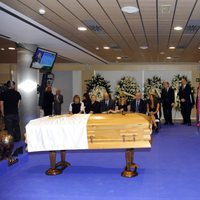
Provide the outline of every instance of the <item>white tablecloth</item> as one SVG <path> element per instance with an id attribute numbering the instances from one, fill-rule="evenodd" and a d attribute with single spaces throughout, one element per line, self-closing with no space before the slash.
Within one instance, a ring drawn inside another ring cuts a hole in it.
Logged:
<path id="1" fill-rule="evenodd" d="M 28 146 L 28 152 L 43 151 L 61 150 L 84 149 L 88 149 L 87 132 L 87 122 L 90 115 L 88 114 L 76 114 L 70 116 L 64 115 L 52 117 L 45 117 L 32 120 L 26 125 L 27 142 Z"/>

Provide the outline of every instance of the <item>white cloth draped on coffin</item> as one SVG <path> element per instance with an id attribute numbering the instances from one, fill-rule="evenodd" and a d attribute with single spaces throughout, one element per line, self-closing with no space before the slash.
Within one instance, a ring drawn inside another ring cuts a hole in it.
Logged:
<path id="1" fill-rule="evenodd" d="M 28 148 L 28 152 L 43 151 L 63 150 L 82 149 L 88 149 L 87 130 L 87 122 L 89 118 L 90 114 L 76 114 L 74 115 L 64 115 L 52 117 L 45 117 L 32 120 L 26 125 L 26 131 Z"/>

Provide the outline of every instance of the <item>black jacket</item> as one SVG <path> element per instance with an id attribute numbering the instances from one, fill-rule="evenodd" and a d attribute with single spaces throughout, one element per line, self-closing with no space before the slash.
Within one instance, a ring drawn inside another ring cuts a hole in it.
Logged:
<path id="1" fill-rule="evenodd" d="M 172 105 L 170 104 L 175 103 L 175 101 L 174 90 L 170 87 L 168 90 L 167 92 L 167 90 L 163 88 L 161 92 L 161 101 L 164 106 L 167 105 Z"/>
<path id="2" fill-rule="evenodd" d="M 194 101 L 194 96 L 191 92 L 191 86 L 188 84 L 187 83 L 184 89 L 182 86 L 179 88 L 179 92 L 178 95 L 180 100 L 182 99 L 186 99 L 185 100 L 185 102 L 183 102 L 189 106 L 194 106 L 195 102 Z"/>
<path id="3" fill-rule="evenodd" d="M 146 102 L 145 101 L 141 99 L 140 101 L 139 108 L 139 113 L 141 113 L 146 114 Z M 133 100 L 131 103 L 131 110 L 132 112 L 136 112 L 136 100 Z"/>
<path id="4" fill-rule="evenodd" d="M 109 110 L 115 110 L 115 102 L 114 101 L 110 99 L 109 102 L 108 106 L 106 105 L 105 100 L 102 100 L 100 103 L 100 110 L 101 114 L 103 112 L 105 112 Z"/>
<path id="5" fill-rule="evenodd" d="M 92 104 L 91 102 L 90 111 L 93 111 L 93 114 L 98 113 L 100 113 L 100 102 L 96 101 Z"/>

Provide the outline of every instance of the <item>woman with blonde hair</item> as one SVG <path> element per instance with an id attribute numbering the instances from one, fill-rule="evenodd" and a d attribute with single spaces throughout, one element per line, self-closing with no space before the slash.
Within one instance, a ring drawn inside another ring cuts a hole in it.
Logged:
<path id="1" fill-rule="evenodd" d="M 158 122 L 156 122 L 158 119 L 158 117 L 160 109 L 160 104 L 156 96 L 155 92 L 151 92 L 150 95 L 150 97 L 148 101 L 147 102 L 147 113 L 150 117 L 154 128 L 156 132 L 159 132 L 158 126 Z"/>
<path id="2" fill-rule="evenodd" d="M 122 111 L 126 112 L 130 112 L 130 106 L 127 100 L 126 99 L 125 95 L 124 95 L 120 96 L 120 97 L 117 103 L 115 111 L 116 110 L 118 112 L 124 112 Z"/>
<path id="3" fill-rule="evenodd" d="M 69 113 L 72 114 L 79 114 L 84 113 L 84 106 L 83 101 L 82 103 L 79 95 L 75 95 L 73 98 L 73 102 L 71 103 L 70 104 L 69 109 Z"/>

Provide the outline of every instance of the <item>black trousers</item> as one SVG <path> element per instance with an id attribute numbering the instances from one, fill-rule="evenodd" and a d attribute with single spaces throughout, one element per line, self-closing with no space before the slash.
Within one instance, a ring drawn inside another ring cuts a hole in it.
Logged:
<path id="1" fill-rule="evenodd" d="M 191 123 L 191 114 L 192 106 L 190 104 L 183 102 L 185 103 L 181 103 L 181 112 L 183 119 L 183 123 L 186 124 Z"/>
<path id="2" fill-rule="evenodd" d="M 53 111 L 53 110 L 52 106 L 45 106 L 44 109 L 44 116 L 47 116 L 52 115 Z"/>
<path id="3" fill-rule="evenodd" d="M 5 121 L 5 125 L 8 132 L 10 134 L 13 136 L 15 142 L 18 141 L 22 140 L 21 139 L 21 135 L 19 123 L 19 115 L 17 114 L 14 114 L 10 115 L 6 115 L 4 119 Z"/>
<path id="4" fill-rule="evenodd" d="M 165 104 L 163 104 L 163 111 L 166 124 L 167 123 L 172 123 L 172 107 L 169 103 L 169 105 Z"/>

